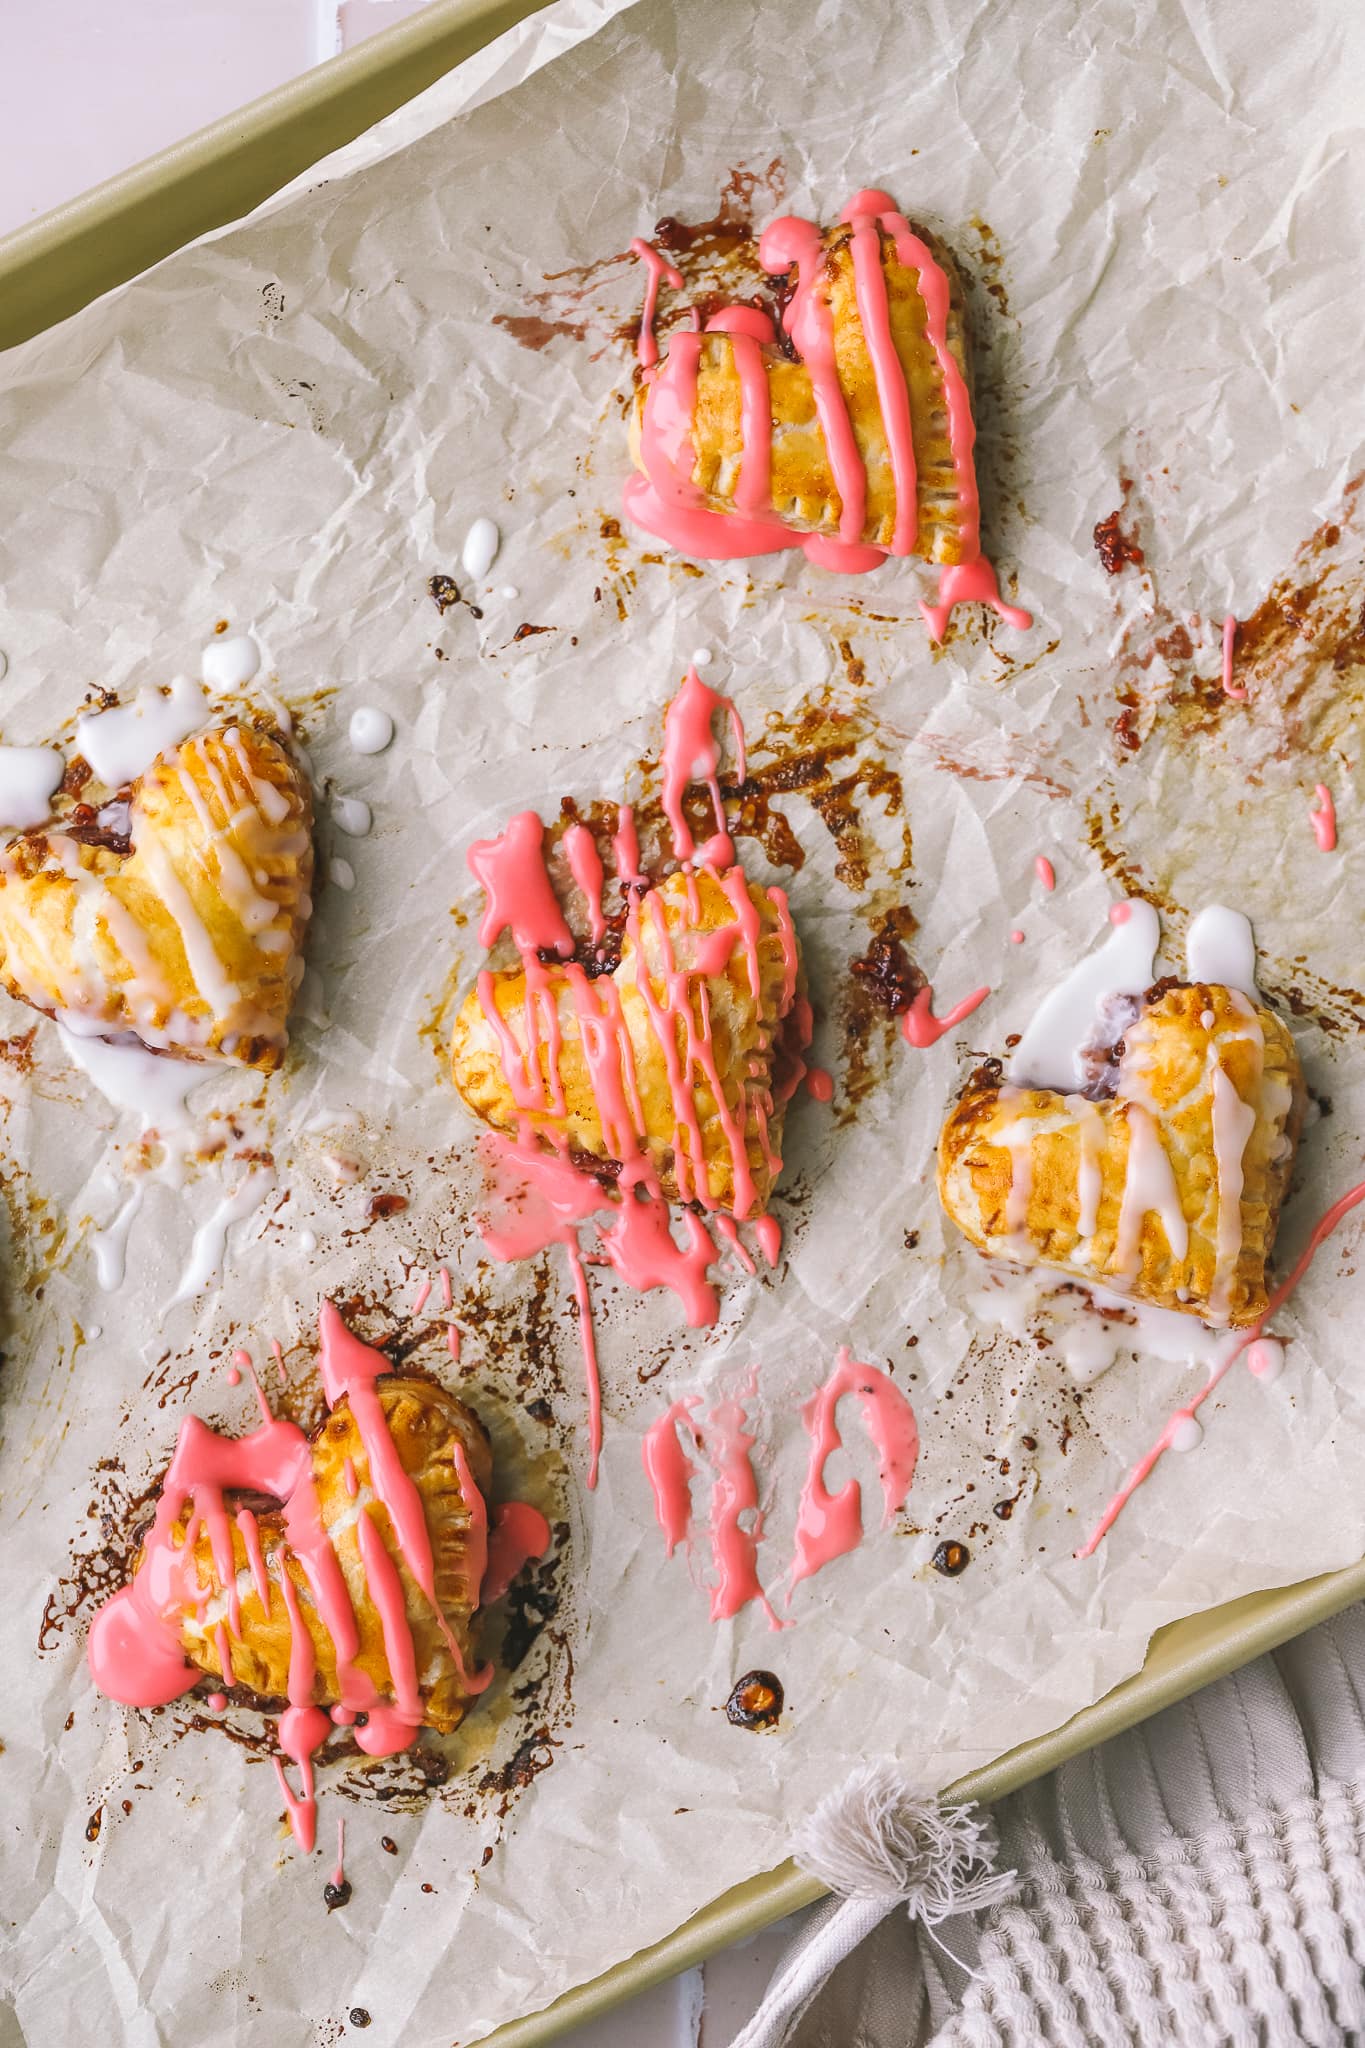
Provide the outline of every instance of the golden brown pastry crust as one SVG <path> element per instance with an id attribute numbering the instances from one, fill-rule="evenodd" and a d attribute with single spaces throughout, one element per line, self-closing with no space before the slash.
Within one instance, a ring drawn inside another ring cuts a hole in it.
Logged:
<path id="1" fill-rule="evenodd" d="M 395 1699 L 380 1617 L 367 1589 L 356 1530 L 357 1513 L 371 1517 L 398 1572 L 416 1655 L 424 1724 L 446 1733 L 462 1720 L 469 1696 L 430 1604 L 407 1570 L 388 1513 L 375 1495 L 362 1436 L 343 1397 L 313 1440 L 312 1457 L 319 1511 L 345 1578 L 361 1640 L 356 1662 L 386 1703 Z M 451 1451 L 456 1438 L 463 1447 L 472 1477 L 486 1498 L 492 1481 L 488 1437 L 474 1414 L 445 1390 L 425 1380 L 394 1377 L 376 1382 L 386 1421 L 402 1462 L 419 1492 L 432 1544 L 437 1595 L 468 1672 L 475 1668 L 474 1622 L 480 1587 L 471 1579 L 470 1518 Z M 270 1609 L 264 1611 L 242 1534 L 234 1520 L 232 1538 L 240 1610 L 240 1632 L 228 1635 L 233 1681 L 266 1700 L 287 1696 L 292 1625 L 278 1578 L 287 1571 L 317 1660 L 312 1704 L 327 1707 L 340 1702 L 334 1644 L 317 1613 L 300 1563 L 287 1546 L 281 1512 L 275 1508 L 257 1515 L 262 1554 L 270 1580 Z M 207 1532 L 201 1525 L 195 1537 L 195 1567 L 208 1603 L 202 1619 L 192 1610 L 182 1610 L 179 1634 L 187 1658 L 210 1677 L 222 1678 L 216 1627 L 226 1619 L 226 1601 Z M 344 1480 L 348 1458 L 360 1484 L 353 1499 Z M 173 1529 L 172 1542 L 183 1546 L 186 1525 L 183 1519 Z"/>
<path id="2" fill-rule="evenodd" d="M 1301 1124 L 1305 1091 L 1294 1040 L 1276 1014 L 1227 987 L 1194 984 L 1165 988 L 1125 1033 L 1115 1098 L 1092 1103 L 1083 1097 L 1003 1086 L 991 1071 L 975 1075 L 943 1124 L 937 1180 L 944 1209 L 972 1241 L 992 1256 L 1055 1267 L 1158 1305 L 1242 1326 L 1258 1321 L 1267 1305 L 1267 1268 Z M 1254 1112 L 1241 1157 L 1240 1227 L 1225 1217 L 1220 1249 L 1219 1156 L 1231 1157 L 1236 1143 L 1215 1135 L 1215 1064 L 1235 1089 L 1235 1105 L 1224 1089 L 1220 1118 Z M 1160 1161 L 1150 1152 L 1153 1135 L 1168 1166 L 1189 1243 L 1177 1256 L 1158 1207 L 1136 1213 L 1140 1196 L 1123 1203 L 1133 1154 L 1133 1187 L 1162 1194 L 1173 1231 L 1180 1232 Z M 1097 1198 L 1086 1216 L 1082 1160 L 1089 1152 Z"/>
<path id="3" fill-rule="evenodd" d="M 951 448 L 941 369 L 927 337 L 925 305 L 917 285 L 918 271 L 900 264 L 892 237 L 878 227 L 893 339 L 907 381 L 918 482 L 918 530 L 913 552 L 936 565 L 962 561 L 962 512 Z M 825 231 L 826 268 L 819 287 L 830 308 L 839 380 L 868 481 L 863 541 L 889 549 L 894 536 L 896 504 L 890 445 L 883 422 L 872 363 L 857 308 L 849 224 Z M 842 508 L 820 428 L 809 371 L 774 345 L 762 348 L 768 376 L 773 424 L 771 486 L 773 513 L 792 530 L 835 535 Z M 733 512 L 742 459 L 741 387 L 730 337 L 715 332 L 705 336 L 700 353 L 692 442 L 696 458 L 692 478 L 709 509 Z M 946 274 L 951 294 L 945 340 L 965 379 L 968 375 L 963 291 L 951 254 L 924 228 L 914 228 Z M 647 388 L 640 388 L 632 420 L 631 453 L 637 467 L 643 468 L 640 428 Z"/>
<path id="4" fill-rule="evenodd" d="M 299 765 L 276 737 L 243 722 L 201 731 L 155 761 L 130 788 L 128 853 L 85 842 L 56 827 L 20 833 L 0 853 L 0 980 L 13 996 L 51 1015 L 68 1015 L 110 1037 L 128 1031 L 153 1048 L 192 1058 L 225 1059 L 267 1071 L 279 1066 L 287 1041 L 286 1021 L 302 971 L 301 949 L 311 908 L 313 860 L 311 791 Z"/>
<path id="5" fill-rule="evenodd" d="M 785 1104 L 773 1081 L 792 1004 L 787 998 L 788 971 L 777 906 L 768 890 L 746 878 L 747 892 L 758 918 L 759 997 L 751 992 L 747 952 L 738 945 L 722 969 L 705 977 L 704 986 L 716 1068 L 726 1109 L 745 1135 L 745 1152 L 756 1189 L 756 1210 L 766 1207 L 774 1175 L 769 1155 L 780 1153 Z M 597 1160 L 612 1160 L 583 1050 L 579 1022 L 565 972 L 552 966 L 546 969 L 555 1000 L 561 1042 L 558 1063 L 565 1113 L 520 1112 L 504 1073 L 498 1042 L 475 989 L 467 998 L 454 1025 L 450 1057 L 455 1085 L 475 1114 L 497 1129 L 514 1134 L 522 1122 Z M 690 1198 L 680 1186 L 674 1153 L 675 1115 L 665 1050 L 641 988 L 641 962 L 628 933 L 614 980 L 631 1049 L 644 1128 L 642 1143 L 666 1198 Z M 717 880 L 705 869 L 690 876 L 676 872 L 643 898 L 640 920 L 649 985 L 658 1003 L 663 991 L 663 960 L 656 919 L 662 917 L 677 966 L 687 967 L 704 935 L 737 923 L 735 907 Z M 702 1144 L 709 1205 L 733 1210 L 736 1198 L 732 1152 L 715 1095 L 703 1076 L 693 1073 L 692 1093 Z M 525 971 L 519 967 L 492 976 L 496 1008 L 525 1056 Z M 701 1028 L 701 989 L 695 982 L 689 992 L 694 1025 Z M 678 1022 L 672 1037 L 677 1056 L 684 1057 L 684 1029 Z M 549 1055 L 542 1042 L 539 1063 L 542 1078 L 549 1076 Z M 798 969 L 794 995 L 801 998 L 805 985 Z M 767 1147 L 760 1137 L 760 1110 L 767 1128 Z"/>

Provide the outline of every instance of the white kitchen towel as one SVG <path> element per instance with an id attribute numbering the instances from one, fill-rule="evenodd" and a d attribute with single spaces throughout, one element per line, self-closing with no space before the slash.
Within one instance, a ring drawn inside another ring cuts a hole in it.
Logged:
<path id="1" fill-rule="evenodd" d="M 999 1864 L 1018 1869 L 1018 1890 L 976 1915 L 946 1919 L 933 1930 L 895 1908 L 850 1952 L 850 1924 L 835 1901 L 810 1920 L 778 1968 L 769 1997 L 743 2038 L 745 2048 L 1123 2048 L 1224 2048 L 1225 2043 L 1314 2048 L 1365 2040 L 1365 1609 L 1356 1608 L 1002 1802 L 994 1811 Z M 789 1987 L 799 1980 L 806 1999 L 794 2018 Z"/>

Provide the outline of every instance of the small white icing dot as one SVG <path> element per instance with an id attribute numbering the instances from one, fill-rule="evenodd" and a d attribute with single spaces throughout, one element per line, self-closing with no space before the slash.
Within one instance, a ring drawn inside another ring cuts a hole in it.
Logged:
<path id="1" fill-rule="evenodd" d="M 698 668 L 705 666 L 711 663 L 713 659 L 713 654 L 711 649 L 704 647 L 699 647 L 692 654 L 692 664 Z"/>
<path id="2" fill-rule="evenodd" d="M 299 1246 L 301 1251 L 306 1254 L 310 1254 L 317 1249 L 317 1239 L 315 1233 L 309 1229 L 303 1229 L 299 1235 Z"/>
<path id="3" fill-rule="evenodd" d="M 499 549 L 500 539 L 497 527 L 491 519 L 481 516 L 473 522 L 466 537 L 462 553 L 463 568 L 470 577 L 480 581 L 487 576 Z"/>
<path id="4" fill-rule="evenodd" d="M 329 879 L 338 887 L 348 892 L 354 888 L 356 879 L 354 870 L 346 860 L 333 857 L 328 864 Z"/>
<path id="5" fill-rule="evenodd" d="M 1170 1444 L 1173 1450 L 1183 1453 L 1195 1450 L 1203 1440 L 1204 1432 L 1203 1427 L 1194 1416 L 1186 1414 L 1182 1416 L 1171 1433 Z"/>
<path id="6" fill-rule="evenodd" d="M 332 816 L 339 829 L 349 837 L 360 838 L 367 836 L 372 827 L 372 813 L 369 804 L 359 798 L 335 794 L 331 800 Z"/>
<path id="7" fill-rule="evenodd" d="M 1252 1374 L 1267 1384 L 1278 1379 L 1284 1368 L 1285 1357 L 1283 1344 L 1275 1338 L 1259 1338 L 1248 1348 L 1247 1365 Z"/>
<path id="8" fill-rule="evenodd" d="M 1215 1016 L 1213 1012 L 1209 1010 L 1203 1010 L 1201 1014 L 1200 1020 L 1202 1028 L 1209 1030 L 1213 1028 L 1215 1021 Z"/>
<path id="9" fill-rule="evenodd" d="M 349 740 L 354 750 L 363 755 L 375 755 L 385 750 L 393 740 L 395 730 L 393 718 L 386 711 L 366 705 L 357 709 L 352 715 L 349 726 Z"/>
<path id="10" fill-rule="evenodd" d="M 500 588 L 498 594 L 501 599 L 511 602 L 517 600 L 521 594 L 518 586 L 506 585 Z"/>
<path id="11" fill-rule="evenodd" d="M 261 663 L 260 649 L 251 635 L 216 638 L 204 648 L 201 658 L 201 676 L 204 683 L 212 689 L 229 690 L 243 686 L 257 674 Z"/>

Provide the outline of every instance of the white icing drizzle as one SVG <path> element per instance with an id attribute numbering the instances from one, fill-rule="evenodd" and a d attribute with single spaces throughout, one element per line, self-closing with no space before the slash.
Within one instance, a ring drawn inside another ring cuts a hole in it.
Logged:
<path id="1" fill-rule="evenodd" d="M 228 977 L 210 936 L 154 827 L 141 811 L 134 817 L 132 841 L 151 881 L 178 930 L 192 978 L 218 1021 L 226 1020 L 241 996 L 237 985 Z"/>
<path id="2" fill-rule="evenodd" d="M 216 638 L 204 648 L 201 658 L 201 677 L 209 688 L 220 691 L 239 689 L 254 678 L 261 666 L 261 652 L 254 638 L 248 634 Z"/>
<path id="3" fill-rule="evenodd" d="M 177 1290 L 165 1306 L 167 1310 L 204 1292 L 221 1273 L 227 1248 L 228 1232 L 234 1224 L 244 1221 L 257 1209 L 275 1183 L 274 1173 L 270 1169 L 258 1168 L 251 1172 L 236 1191 L 222 1200 L 208 1219 L 196 1230 L 189 1258 Z"/>
<path id="4" fill-rule="evenodd" d="M 354 870 L 345 859 L 333 856 L 328 863 L 328 875 L 333 884 L 344 891 L 349 892 L 354 889 L 356 878 Z"/>
<path id="5" fill-rule="evenodd" d="M 488 574 L 499 550 L 500 538 L 497 526 L 489 517 L 481 516 L 474 520 L 465 539 L 462 554 L 462 565 L 467 575 L 481 582 Z"/>
<path id="6" fill-rule="evenodd" d="M 1211 1123 L 1215 1159 L 1218 1203 L 1215 1237 L 1215 1264 L 1209 1304 L 1210 1319 L 1225 1321 L 1229 1311 L 1230 1285 L 1241 1253 L 1243 1237 L 1241 1207 L 1244 1177 L 1243 1164 L 1245 1150 L 1256 1123 L 1256 1110 L 1244 1101 L 1218 1059 L 1216 1047 L 1211 1044 L 1209 1052 L 1212 1099 Z"/>
<path id="7" fill-rule="evenodd" d="M 103 1229 L 92 1232 L 90 1240 L 95 1261 L 97 1282 L 101 1291 L 108 1293 L 116 1291 L 122 1286 L 126 1272 L 127 1244 L 132 1225 L 141 1207 L 143 1192 L 141 1185 L 135 1185 L 130 1190 L 110 1224 Z"/>
<path id="8" fill-rule="evenodd" d="M 1076 1383 L 1089 1384 L 1127 1352 L 1136 1352 L 1166 1362 L 1212 1370 L 1228 1340 L 1226 1332 L 1210 1331 L 1194 1318 L 1178 1311 L 1162 1309 L 1057 1269 L 1030 1266 L 1027 1270 L 997 1261 L 986 1268 L 983 1286 L 968 1296 L 968 1306 L 980 1321 L 1023 1339 L 1037 1321 L 1044 1323 L 1051 1342 L 1049 1354 L 1058 1358 Z"/>
<path id="9" fill-rule="evenodd" d="M 1077 1194 L 1079 1243 L 1073 1256 L 1079 1259 L 1088 1257 L 1088 1246 L 1096 1231 L 1103 1184 L 1102 1162 L 1106 1146 L 1106 1127 L 1098 1109 L 1083 1096 L 1068 1097 L 1067 1107 L 1078 1119 L 1080 1126 Z"/>
<path id="10" fill-rule="evenodd" d="M 395 730 L 393 718 L 384 710 L 370 706 L 361 706 L 353 713 L 349 725 L 349 738 L 351 746 L 357 753 L 367 756 L 383 752 L 393 740 Z"/>
<path id="11" fill-rule="evenodd" d="M 1071 1092 L 1084 1080 L 1079 1056 L 1090 1041 L 1101 1003 L 1112 994 L 1140 995 L 1152 983 L 1160 931 L 1158 915 L 1151 905 L 1137 899 L 1127 904 L 1127 917 L 1114 925 L 1106 942 L 1074 967 L 1064 980 L 1044 997 L 1024 1031 L 1008 1065 L 1008 1079 L 1017 1085 Z"/>
<path id="12" fill-rule="evenodd" d="M 0 746 L 0 826 L 23 830 L 42 825 L 50 817 L 52 799 L 63 777 L 65 764 L 61 752 L 53 747 Z"/>
<path id="13" fill-rule="evenodd" d="M 187 1128 L 192 1123 L 187 1104 L 188 1095 L 214 1071 L 201 1063 L 155 1054 L 134 1038 L 111 1039 L 100 1036 L 87 1020 L 68 1014 L 59 1019 L 59 1032 L 68 1055 L 112 1106 L 138 1114 L 144 1128 L 164 1132 Z"/>
<path id="14" fill-rule="evenodd" d="M 1130 1100 L 1123 1106 L 1129 1134 L 1124 1186 L 1116 1232 L 1114 1261 L 1118 1274 L 1131 1279 L 1139 1269 L 1139 1242 L 1143 1221 L 1150 1212 L 1158 1215 L 1173 1258 L 1179 1263 L 1188 1253 L 1189 1230 L 1181 1205 L 1174 1172 L 1154 1117 L 1140 1103 Z"/>
<path id="15" fill-rule="evenodd" d="M 133 781 L 160 754 L 171 750 L 203 724 L 208 703 L 202 686 L 184 676 L 174 678 L 167 692 L 148 686 L 140 690 L 129 704 L 82 716 L 76 724 L 74 748 L 86 760 L 97 778 L 113 790 Z"/>
<path id="16" fill-rule="evenodd" d="M 1220 905 L 1209 905 L 1191 923 L 1186 942 L 1187 979 L 1192 982 L 1219 985 L 1238 990 L 1254 1000 L 1259 1000 L 1255 976 L 1256 950 L 1251 924 L 1244 915 Z"/>

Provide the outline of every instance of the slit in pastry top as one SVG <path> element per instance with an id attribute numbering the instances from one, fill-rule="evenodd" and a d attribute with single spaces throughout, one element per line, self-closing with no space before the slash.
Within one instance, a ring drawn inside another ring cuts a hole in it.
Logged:
<path id="1" fill-rule="evenodd" d="M 906 220 L 885 191 L 859 192 L 831 230 L 792 216 L 770 223 L 759 244 L 764 269 L 792 280 L 780 341 L 766 312 L 750 305 L 724 307 L 701 326 L 673 332 L 661 363 L 651 333 L 659 272 L 651 263 L 648 317 L 641 339 L 642 378 L 632 419 L 632 456 L 640 473 L 626 485 L 625 508 L 635 522 L 686 552 L 705 558 L 745 557 L 797 546 L 825 567 L 860 573 L 893 556 L 917 555 L 940 568 L 939 604 L 921 607 L 936 639 L 956 601 L 985 601 L 1017 628 L 1031 624 L 1030 614 L 1003 602 L 993 568 L 982 553 L 962 287 L 946 250 Z"/>
<path id="2" fill-rule="evenodd" d="M 85 1035 L 131 1036 L 156 1051 L 271 1070 L 284 1058 L 288 1015 L 303 972 L 302 946 L 312 908 L 312 808 L 309 782 L 278 737 L 244 721 L 206 728 L 157 756 L 143 773 L 99 811 L 93 825 L 66 819 L 16 835 L 0 849 L 0 980 L 12 995 Z"/>
<path id="3" fill-rule="evenodd" d="M 1165 983 L 1134 1004 L 1114 1057 L 1088 1092 L 1071 1094 L 1005 1084 L 994 1062 L 974 1075 L 944 1122 L 939 1143 L 938 1184 L 945 1213 L 988 1255 L 1056 1269 L 1215 1325 L 1253 1325 L 1266 1310 L 1268 1265 L 1302 1120 L 1304 1083 L 1293 1039 L 1277 1015 L 1239 990 L 1218 985 Z"/>

